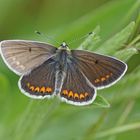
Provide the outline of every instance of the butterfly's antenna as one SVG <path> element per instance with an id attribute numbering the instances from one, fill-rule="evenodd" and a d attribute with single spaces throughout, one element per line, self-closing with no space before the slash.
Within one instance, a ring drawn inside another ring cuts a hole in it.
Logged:
<path id="1" fill-rule="evenodd" d="M 42 33 L 38 31 L 35 31 L 35 33 L 39 35 L 44 37 L 46 40 L 46 38 L 58 44 L 59 45 L 61 44 L 52 37 Z"/>
<path id="2" fill-rule="evenodd" d="M 77 41 L 85 38 L 91 35 L 91 34 L 95 35 L 95 33 L 93 32 L 89 32 L 89 33 L 79 38 L 76 38 L 71 41 L 68 43 L 69 45 Z"/>

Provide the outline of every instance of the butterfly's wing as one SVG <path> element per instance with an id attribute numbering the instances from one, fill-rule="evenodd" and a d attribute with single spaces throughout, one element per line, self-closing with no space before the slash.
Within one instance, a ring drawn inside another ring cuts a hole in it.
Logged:
<path id="1" fill-rule="evenodd" d="M 49 58 L 55 53 L 57 48 L 56 48 L 51 45 L 39 42 L 28 41 L 20 40 L 8 40 L 6 41 L 2 41 L 0 44 L 0 50 L 2 57 L 9 68 L 17 74 L 20 75 L 22 75 L 26 73 L 32 69 L 38 66 L 48 59 Z"/>
<path id="2" fill-rule="evenodd" d="M 86 105 L 90 104 L 95 100 L 96 96 L 96 91 L 94 87 L 90 84 L 88 80 L 79 70 L 77 66 L 74 62 L 68 62 L 67 65 L 66 75 L 63 86 L 62 87 L 61 93 L 59 95 L 61 99 L 61 100 L 73 105 L 77 105 L 81 106 L 82 105 Z"/>
<path id="3" fill-rule="evenodd" d="M 108 87 L 118 81 L 125 73 L 127 69 L 127 65 L 123 62 L 115 58 L 98 54 L 89 52 L 88 51 L 76 50 L 72 50 L 72 55 L 75 59 L 75 61 L 78 66 L 80 70 L 94 86 L 99 89 L 103 88 Z"/>
<path id="4" fill-rule="evenodd" d="M 37 99 L 41 99 L 48 98 L 52 96 L 54 92 L 55 78 L 55 63 L 54 59 L 50 58 L 42 64 L 35 68 L 30 72 L 26 74 L 21 77 L 18 83 L 20 90 L 21 88 L 22 93 L 29 97 Z"/>

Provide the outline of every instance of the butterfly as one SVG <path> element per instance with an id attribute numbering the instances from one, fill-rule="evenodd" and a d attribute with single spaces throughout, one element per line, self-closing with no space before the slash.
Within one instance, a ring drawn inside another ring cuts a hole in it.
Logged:
<path id="1" fill-rule="evenodd" d="M 110 86 L 116 83 L 124 75 L 127 70 L 127 65 L 123 62 L 115 58 L 83 50 L 70 50 L 68 46 L 64 41 L 58 49 L 52 45 L 40 42 L 33 41 L 19 40 L 7 40 L 0 43 L 0 49 L 1 55 L 4 61 L 11 70 L 21 77 L 19 80 L 18 85 L 22 93 L 29 97 L 36 99 L 41 99 L 53 97 L 55 95 L 59 97 L 63 101 L 70 104 L 79 106 L 91 104 L 95 99 L 97 94 L 96 90 L 105 88 Z"/>

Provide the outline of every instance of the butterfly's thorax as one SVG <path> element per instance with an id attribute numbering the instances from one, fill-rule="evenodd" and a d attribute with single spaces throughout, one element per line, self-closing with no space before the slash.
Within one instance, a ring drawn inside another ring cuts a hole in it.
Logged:
<path id="1" fill-rule="evenodd" d="M 60 45 L 60 49 L 59 47 L 56 53 L 56 59 L 57 65 L 56 65 L 58 70 L 62 71 L 66 71 L 67 66 L 67 62 L 70 61 L 71 54 L 69 48 L 67 46 L 63 46 L 63 43 L 61 47 Z"/>
<path id="2" fill-rule="evenodd" d="M 66 51 L 64 50 L 58 50 L 56 57 L 57 66 L 57 70 L 58 69 L 63 71 L 65 66 L 66 66 L 67 58 L 68 56 Z"/>

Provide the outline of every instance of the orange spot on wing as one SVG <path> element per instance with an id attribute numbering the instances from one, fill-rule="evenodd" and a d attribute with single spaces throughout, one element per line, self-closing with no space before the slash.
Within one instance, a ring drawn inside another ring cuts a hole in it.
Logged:
<path id="1" fill-rule="evenodd" d="M 39 86 L 38 88 L 37 86 L 34 90 L 35 92 L 39 92 L 40 90 Z"/>
<path id="2" fill-rule="evenodd" d="M 103 76 L 101 79 L 102 82 L 106 80 L 105 76 L 104 78 Z"/>
<path id="3" fill-rule="evenodd" d="M 41 87 L 40 92 L 45 93 L 45 87 Z"/>
<path id="4" fill-rule="evenodd" d="M 85 97 L 81 92 L 80 97 L 80 99 L 84 99 Z"/>
<path id="5" fill-rule="evenodd" d="M 79 97 L 78 93 L 75 93 L 74 96 L 75 99 L 79 99 Z"/>
<path id="6" fill-rule="evenodd" d="M 30 86 L 29 90 L 30 89 L 32 91 L 34 91 L 35 87 L 34 86 Z"/>
<path id="7" fill-rule="evenodd" d="M 71 91 L 68 93 L 68 97 L 73 97 L 73 92 Z"/>
<path id="8" fill-rule="evenodd" d="M 68 91 L 67 90 L 63 90 L 63 92 L 61 92 L 65 95 L 68 95 Z"/>
<path id="9" fill-rule="evenodd" d="M 27 86 L 28 87 L 30 87 L 30 83 L 28 81 Z"/>
<path id="10" fill-rule="evenodd" d="M 46 88 L 46 92 L 50 93 L 51 91 L 52 93 L 52 88 L 48 87 Z"/>
<path id="11" fill-rule="evenodd" d="M 98 79 L 96 79 L 95 82 L 96 83 L 100 82 L 100 80 Z"/>
<path id="12" fill-rule="evenodd" d="M 106 75 L 107 80 L 110 76 L 111 75 Z"/>
<path id="13" fill-rule="evenodd" d="M 85 97 L 88 97 L 89 95 L 86 91 L 85 93 Z"/>

